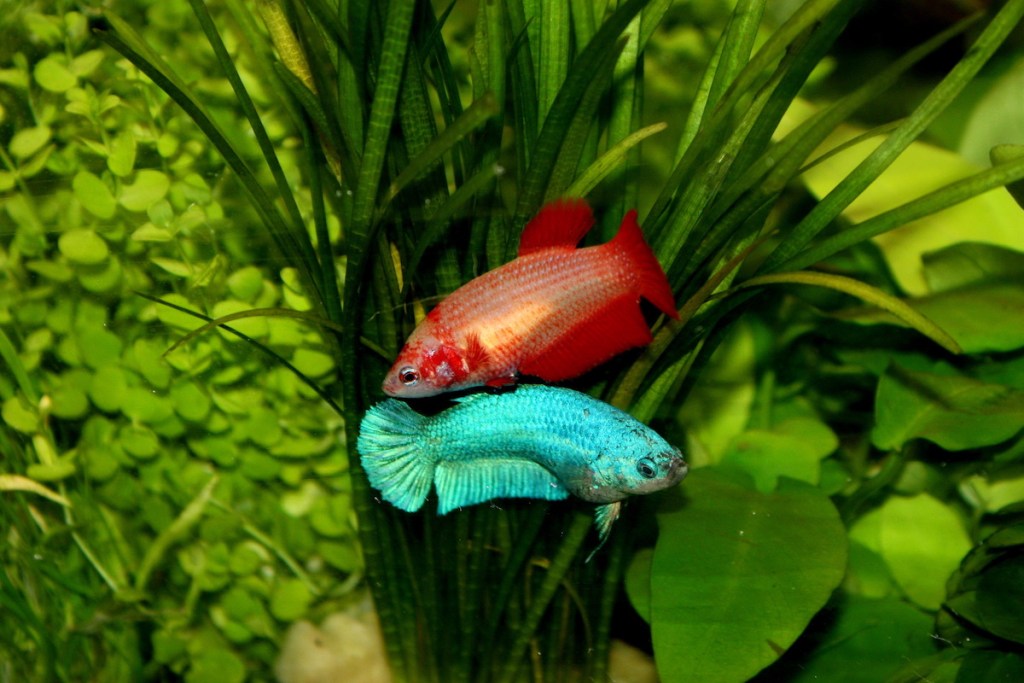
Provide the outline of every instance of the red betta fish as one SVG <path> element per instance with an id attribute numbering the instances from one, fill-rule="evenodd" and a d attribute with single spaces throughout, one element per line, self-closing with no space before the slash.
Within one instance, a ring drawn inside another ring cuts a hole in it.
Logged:
<path id="1" fill-rule="evenodd" d="M 653 338 L 638 303 L 641 296 L 672 318 L 678 318 L 673 295 L 663 270 L 641 234 L 635 209 L 625 215 L 617 235 L 604 245 L 577 249 L 577 244 L 595 223 L 590 207 L 583 199 L 558 200 L 543 207 L 523 231 L 517 259 L 468 282 L 440 302 L 413 331 L 383 383 L 383 392 L 395 397 L 418 398 L 481 385 L 498 386 L 514 383 L 521 373 L 551 382 L 576 377 L 626 349 L 648 345 Z"/>

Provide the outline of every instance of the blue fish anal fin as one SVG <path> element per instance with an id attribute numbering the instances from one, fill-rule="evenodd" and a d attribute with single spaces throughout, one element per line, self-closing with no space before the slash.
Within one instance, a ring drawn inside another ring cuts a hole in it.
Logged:
<path id="1" fill-rule="evenodd" d="M 442 461 L 437 464 L 434 481 L 438 496 L 438 513 L 443 515 L 456 508 L 473 505 L 497 498 L 532 498 L 548 500 L 561 500 L 568 497 L 568 491 L 549 470 L 529 460 L 517 459 L 480 458 L 475 460 L 455 461 Z"/>
<path id="2" fill-rule="evenodd" d="M 573 250 L 594 224 L 593 214 L 588 204 L 582 199 L 565 198 L 551 202 L 542 207 L 535 217 L 525 226 L 520 241 L 518 256 L 524 256 L 539 250 L 554 247 L 562 247 Z"/>
<path id="3" fill-rule="evenodd" d="M 372 486 L 381 492 L 383 498 L 400 509 L 411 512 L 418 510 L 423 504 L 429 492 L 434 474 L 434 461 L 422 453 L 419 440 L 426 418 L 414 411 L 402 401 L 389 399 L 371 408 L 363 418 L 357 443 L 362 465 Z"/>
<path id="4" fill-rule="evenodd" d="M 610 504 L 598 506 L 595 511 L 595 525 L 597 529 L 599 540 L 598 544 L 587 557 L 585 562 L 589 562 L 607 540 L 611 528 L 614 523 L 620 516 L 623 505 L 621 501 L 617 501 Z"/>

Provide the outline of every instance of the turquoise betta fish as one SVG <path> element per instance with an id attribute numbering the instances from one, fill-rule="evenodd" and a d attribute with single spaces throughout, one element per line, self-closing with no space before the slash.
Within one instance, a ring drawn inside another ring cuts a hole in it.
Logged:
<path id="1" fill-rule="evenodd" d="M 597 504 L 596 523 L 602 541 L 619 514 L 622 500 L 630 495 L 651 493 L 677 484 L 688 471 L 681 453 L 648 427 L 618 409 L 582 393 L 563 388 L 529 385 L 501 394 L 477 393 L 458 398 L 454 406 L 430 417 L 417 413 L 401 400 L 389 399 L 371 408 L 363 420 L 357 446 L 370 483 L 386 500 L 404 511 L 416 511 L 423 505 L 432 485 L 437 489 L 439 514 L 492 499 L 509 497 L 560 500 L 572 495 Z"/>

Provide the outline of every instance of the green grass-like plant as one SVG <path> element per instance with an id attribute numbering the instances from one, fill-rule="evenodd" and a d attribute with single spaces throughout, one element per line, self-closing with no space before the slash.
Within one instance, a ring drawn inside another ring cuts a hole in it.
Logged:
<path id="1" fill-rule="evenodd" d="M 1023 157 L 1007 152 L 992 166 L 851 225 L 843 213 L 909 149 L 972 82 L 1024 17 L 1024 0 L 1010 0 L 937 34 L 795 126 L 779 127 L 850 22 L 868 4 L 860 0 L 807 0 L 781 20 L 768 18 L 765 0 L 725 3 L 688 112 L 645 126 L 646 55 L 677 8 L 667 0 L 553 3 L 507 0 L 437 7 L 427 1 L 190 0 L 158 19 L 204 36 L 204 75 L 127 6 L 94 16 L 88 28 L 138 81 L 148 112 L 105 122 L 105 96 L 90 85 L 74 96 L 89 123 L 67 135 L 93 136 L 103 166 L 67 152 L 48 162 L 49 129 L 41 118 L 6 142 L 7 211 L 20 219 L 8 249 L 28 256 L 48 286 L 25 300 L 48 301 L 55 283 L 72 282 L 100 300 L 7 311 L 0 351 L 11 378 L 3 377 L 5 490 L 46 500 L 46 515 L 30 504 L 3 508 L 15 541 L 0 568 L 0 605 L 23 625 L 3 642 L 4 652 L 39 654 L 38 665 L 15 657 L 0 678 L 31 670 L 43 680 L 75 680 L 77 655 L 109 679 L 263 680 L 286 623 L 346 606 L 364 567 L 395 681 L 604 681 L 624 583 L 632 606 L 649 625 L 661 680 L 743 681 L 786 680 L 841 671 L 875 645 L 864 624 L 888 623 L 875 674 L 889 676 L 908 658 L 920 670 L 981 674 L 1020 666 L 1021 618 L 999 608 L 1019 577 L 1019 485 L 1020 338 L 967 325 L 950 313 L 969 289 L 980 307 L 1020 304 L 1014 251 L 962 244 L 927 256 L 924 268 L 936 284 L 929 297 L 905 298 L 867 240 L 1024 177 Z M 573 382 L 686 443 L 696 469 L 678 490 L 631 504 L 605 547 L 585 563 L 596 542 L 585 504 L 503 500 L 438 518 L 430 508 L 411 516 L 378 501 L 362 474 L 355 446 L 361 416 L 380 396 L 379 381 L 415 321 L 440 296 L 513 256 L 521 227 L 547 200 L 589 193 L 600 216 L 595 242 L 609 237 L 625 210 L 641 203 L 643 227 L 678 297 L 680 321 L 656 320 L 653 344 Z M 967 34 L 971 47 L 907 115 L 870 131 L 880 142 L 812 206 L 793 205 L 805 173 L 828 165 L 855 145 L 830 138 L 866 104 L 888 95 L 926 56 Z M 75 200 L 91 218 L 61 232 L 56 260 L 41 228 L 56 208 L 34 208 L 32 179 L 43 170 L 71 177 Z M 99 640 L 77 637 L 65 656 L 46 635 L 58 621 L 41 596 L 62 590 L 79 596 L 65 620 L 78 626 L 126 612 L 148 626 L 122 625 Z M 66 99 L 90 64 L 48 55 L 35 61 L 31 77 L 47 92 Z M 133 359 L 105 325 L 158 319 L 176 331 L 201 328 L 162 360 L 171 336 L 132 339 Z M 645 154 L 667 127 L 679 139 L 655 188 L 640 182 Z M 29 570 L 32 549 L 54 547 L 84 572 L 38 575 Z M 138 546 L 125 533 L 146 492 L 164 494 Z M 113 225 L 130 213 L 150 219 L 132 239 L 179 249 L 141 253 Z M 233 384 L 260 372 L 256 346 L 276 365 L 265 397 Z M 235 213 L 260 225 L 257 247 L 218 233 L 236 231 Z M 214 191 L 188 170 L 222 163 L 231 171 Z M 252 252 L 266 244 L 285 270 L 272 281 Z M 182 112 L 199 130 L 183 158 L 165 137 L 184 137 Z M 944 483 L 939 465 L 963 450 L 977 455 Z M 38 369 L 56 331 L 63 374 Z M 83 51 L 85 18 L 71 12 L 61 20 L 80 31 L 66 51 Z M 933 618 L 954 649 L 937 652 L 927 637 Z M 141 168 L 135 149 L 156 149 L 161 171 Z M 52 18 L 32 15 L 40 37 L 56 45 Z M 326 430 L 305 409 L 335 410 Z M 979 265 L 975 279 L 956 276 L 963 259 Z M 25 58 L 4 83 L 30 78 Z M 141 144 L 125 131 L 133 124 L 153 133 Z M 349 510 L 357 521 L 361 561 L 356 559 Z M 975 514 L 970 536 L 960 522 L 965 505 Z M 863 418 L 863 397 L 877 390 L 877 402 Z M 794 304 L 796 294 L 813 302 L 819 314 Z M 171 401 L 143 400 L 151 386 Z M 256 567 L 273 567 L 283 576 L 261 577 Z M 734 407 L 738 425 L 713 404 Z M 145 296 L 108 301 L 135 288 Z"/>

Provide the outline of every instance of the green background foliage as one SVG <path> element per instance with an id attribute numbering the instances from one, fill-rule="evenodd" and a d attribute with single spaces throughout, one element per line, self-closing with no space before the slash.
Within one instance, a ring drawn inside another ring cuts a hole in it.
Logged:
<path id="1" fill-rule="evenodd" d="M 1024 178 L 1016 91 L 1024 68 L 1019 27 L 1024 1 L 1012 0 L 960 25 L 917 16 L 927 29 L 899 48 L 873 44 L 861 28 L 897 22 L 895 11 L 852 0 L 540 3 L 523 0 L 431 6 L 428 2 L 122 2 L 102 9 L 61 2 L 20 3 L 0 19 L 0 522 L 0 680 L 183 680 L 195 683 L 269 680 L 287 628 L 358 608 L 372 591 L 396 681 L 603 680 L 610 636 L 651 647 L 662 681 L 984 681 L 1022 678 L 1024 546 L 1024 326 L 1024 213 L 1002 186 Z M 630 503 L 606 547 L 583 563 L 594 543 L 588 506 L 507 501 L 436 518 L 431 509 L 409 516 L 373 500 L 349 447 L 387 365 L 418 316 L 462 282 L 512 257 L 522 225 L 546 199 L 586 193 L 600 220 L 593 243 L 609 238 L 625 210 L 635 205 L 684 312 L 681 323 L 654 322 L 655 343 L 573 383 L 651 422 L 685 450 L 693 471 L 678 489 Z"/>

